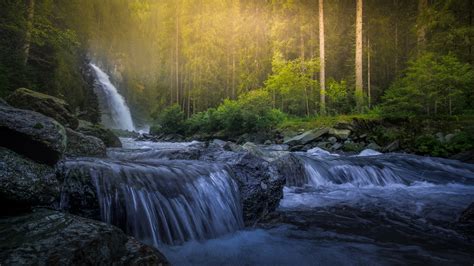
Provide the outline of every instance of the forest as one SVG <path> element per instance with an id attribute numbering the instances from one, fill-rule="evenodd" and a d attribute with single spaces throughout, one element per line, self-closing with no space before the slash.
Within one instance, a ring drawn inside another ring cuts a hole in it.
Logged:
<path id="1" fill-rule="evenodd" d="M 0 0 L 0 265 L 429 265 L 471 265 L 473 261 L 474 207 L 474 0 Z"/>
<path id="2" fill-rule="evenodd" d="M 202 112 L 229 111 L 237 105 L 245 107 L 245 102 L 251 98 L 272 110 L 269 119 L 281 119 L 280 116 L 301 117 L 362 113 L 382 113 L 392 115 L 459 115 L 472 114 L 474 100 L 473 43 L 473 3 L 469 0 L 422 0 L 418 1 L 396 0 L 391 1 L 359 0 L 314 1 L 304 0 L 245 1 L 223 0 L 197 1 L 108 0 L 104 1 L 82 0 L 36 0 L 22 1 L 5 0 L 1 4 L 0 29 L 1 33 L 0 76 L 1 95 L 5 95 L 19 87 L 27 87 L 65 99 L 77 108 L 84 108 L 83 83 L 78 69 L 84 57 L 103 65 L 111 72 L 136 116 L 143 120 L 158 119 L 163 110 L 174 105 L 179 106 L 186 118 L 201 119 L 205 116 Z"/>

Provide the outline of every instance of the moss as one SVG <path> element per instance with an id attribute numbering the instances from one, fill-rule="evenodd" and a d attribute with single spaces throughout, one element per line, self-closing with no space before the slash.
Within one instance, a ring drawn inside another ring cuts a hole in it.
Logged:
<path id="1" fill-rule="evenodd" d="M 44 125 L 40 123 L 36 123 L 33 127 L 33 128 L 38 129 L 43 129 L 44 127 Z"/>

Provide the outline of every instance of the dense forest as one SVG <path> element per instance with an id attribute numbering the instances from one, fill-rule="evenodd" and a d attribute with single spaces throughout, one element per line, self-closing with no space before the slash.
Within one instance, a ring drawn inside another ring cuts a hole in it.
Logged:
<path id="1" fill-rule="evenodd" d="M 76 108 L 84 108 L 87 104 L 84 90 L 85 84 L 80 71 L 85 58 L 99 64 L 108 69 L 132 108 L 134 116 L 147 120 L 151 117 L 157 119 L 167 107 L 177 105 L 185 117 L 202 120 L 219 110 L 225 113 L 241 106 L 255 109 L 275 121 L 286 115 L 291 117 L 375 112 L 396 115 L 456 115 L 472 113 L 474 100 L 473 43 L 473 0 L 425 0 L 413 1 L 339 0 L 335 1 L 291 0 L 257 1 L 229 0 L 192 1 L 117 0 L 96 1 L 92 0 L 6 0 L 0 3 L 0 95 L 5 95 L 19 87 L 27 87 L 65 99 Z"/>

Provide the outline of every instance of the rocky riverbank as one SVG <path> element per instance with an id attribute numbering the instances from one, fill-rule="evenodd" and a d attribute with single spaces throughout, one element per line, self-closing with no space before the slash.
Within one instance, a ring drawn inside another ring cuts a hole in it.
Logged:
<path id="1" fill-rule="evenodd" d="M 10 265 L 87 264 L 126 265 L 134 264 L 151 265 L 164 265 L 168 263 L 165 257 L 155 248 L 149 247 L 126 235 L 120 229 L 108 224 L 72 215 L 56 210 L 59 206 L 61 191 L 64 185 L 57 171 L 57 163 L 66 158 L 85 156 L 98 158 L 106 156 L 106 147 L 114 147 L 121 146 L 120 140 L 111 132 L 101 126 L 78 120 L 64 101 L 25 89 L 19 89 L 4 101 L 0 101 L 0 197 L 2 204 L 0 208 L 0 264 Z"/>

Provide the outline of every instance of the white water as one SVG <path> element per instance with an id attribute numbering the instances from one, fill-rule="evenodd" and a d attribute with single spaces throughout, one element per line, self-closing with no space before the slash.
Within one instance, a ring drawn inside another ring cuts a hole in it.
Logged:
<path id="1" fill-rule="evenodd" d="M 91 63 L 90 65 L 94 70 L 96 74 L 97 78 L 99 84 L 97 93 L 99 98 L 100 107 L 102 114 L 102 123 L 106 126 L 110 128 L 134 131 L 135 129 L 129 108 L 126 103 L 124 98 L 118 92 L 116 87 L 112 84 L 108 75 L 97 66 Z"/>

